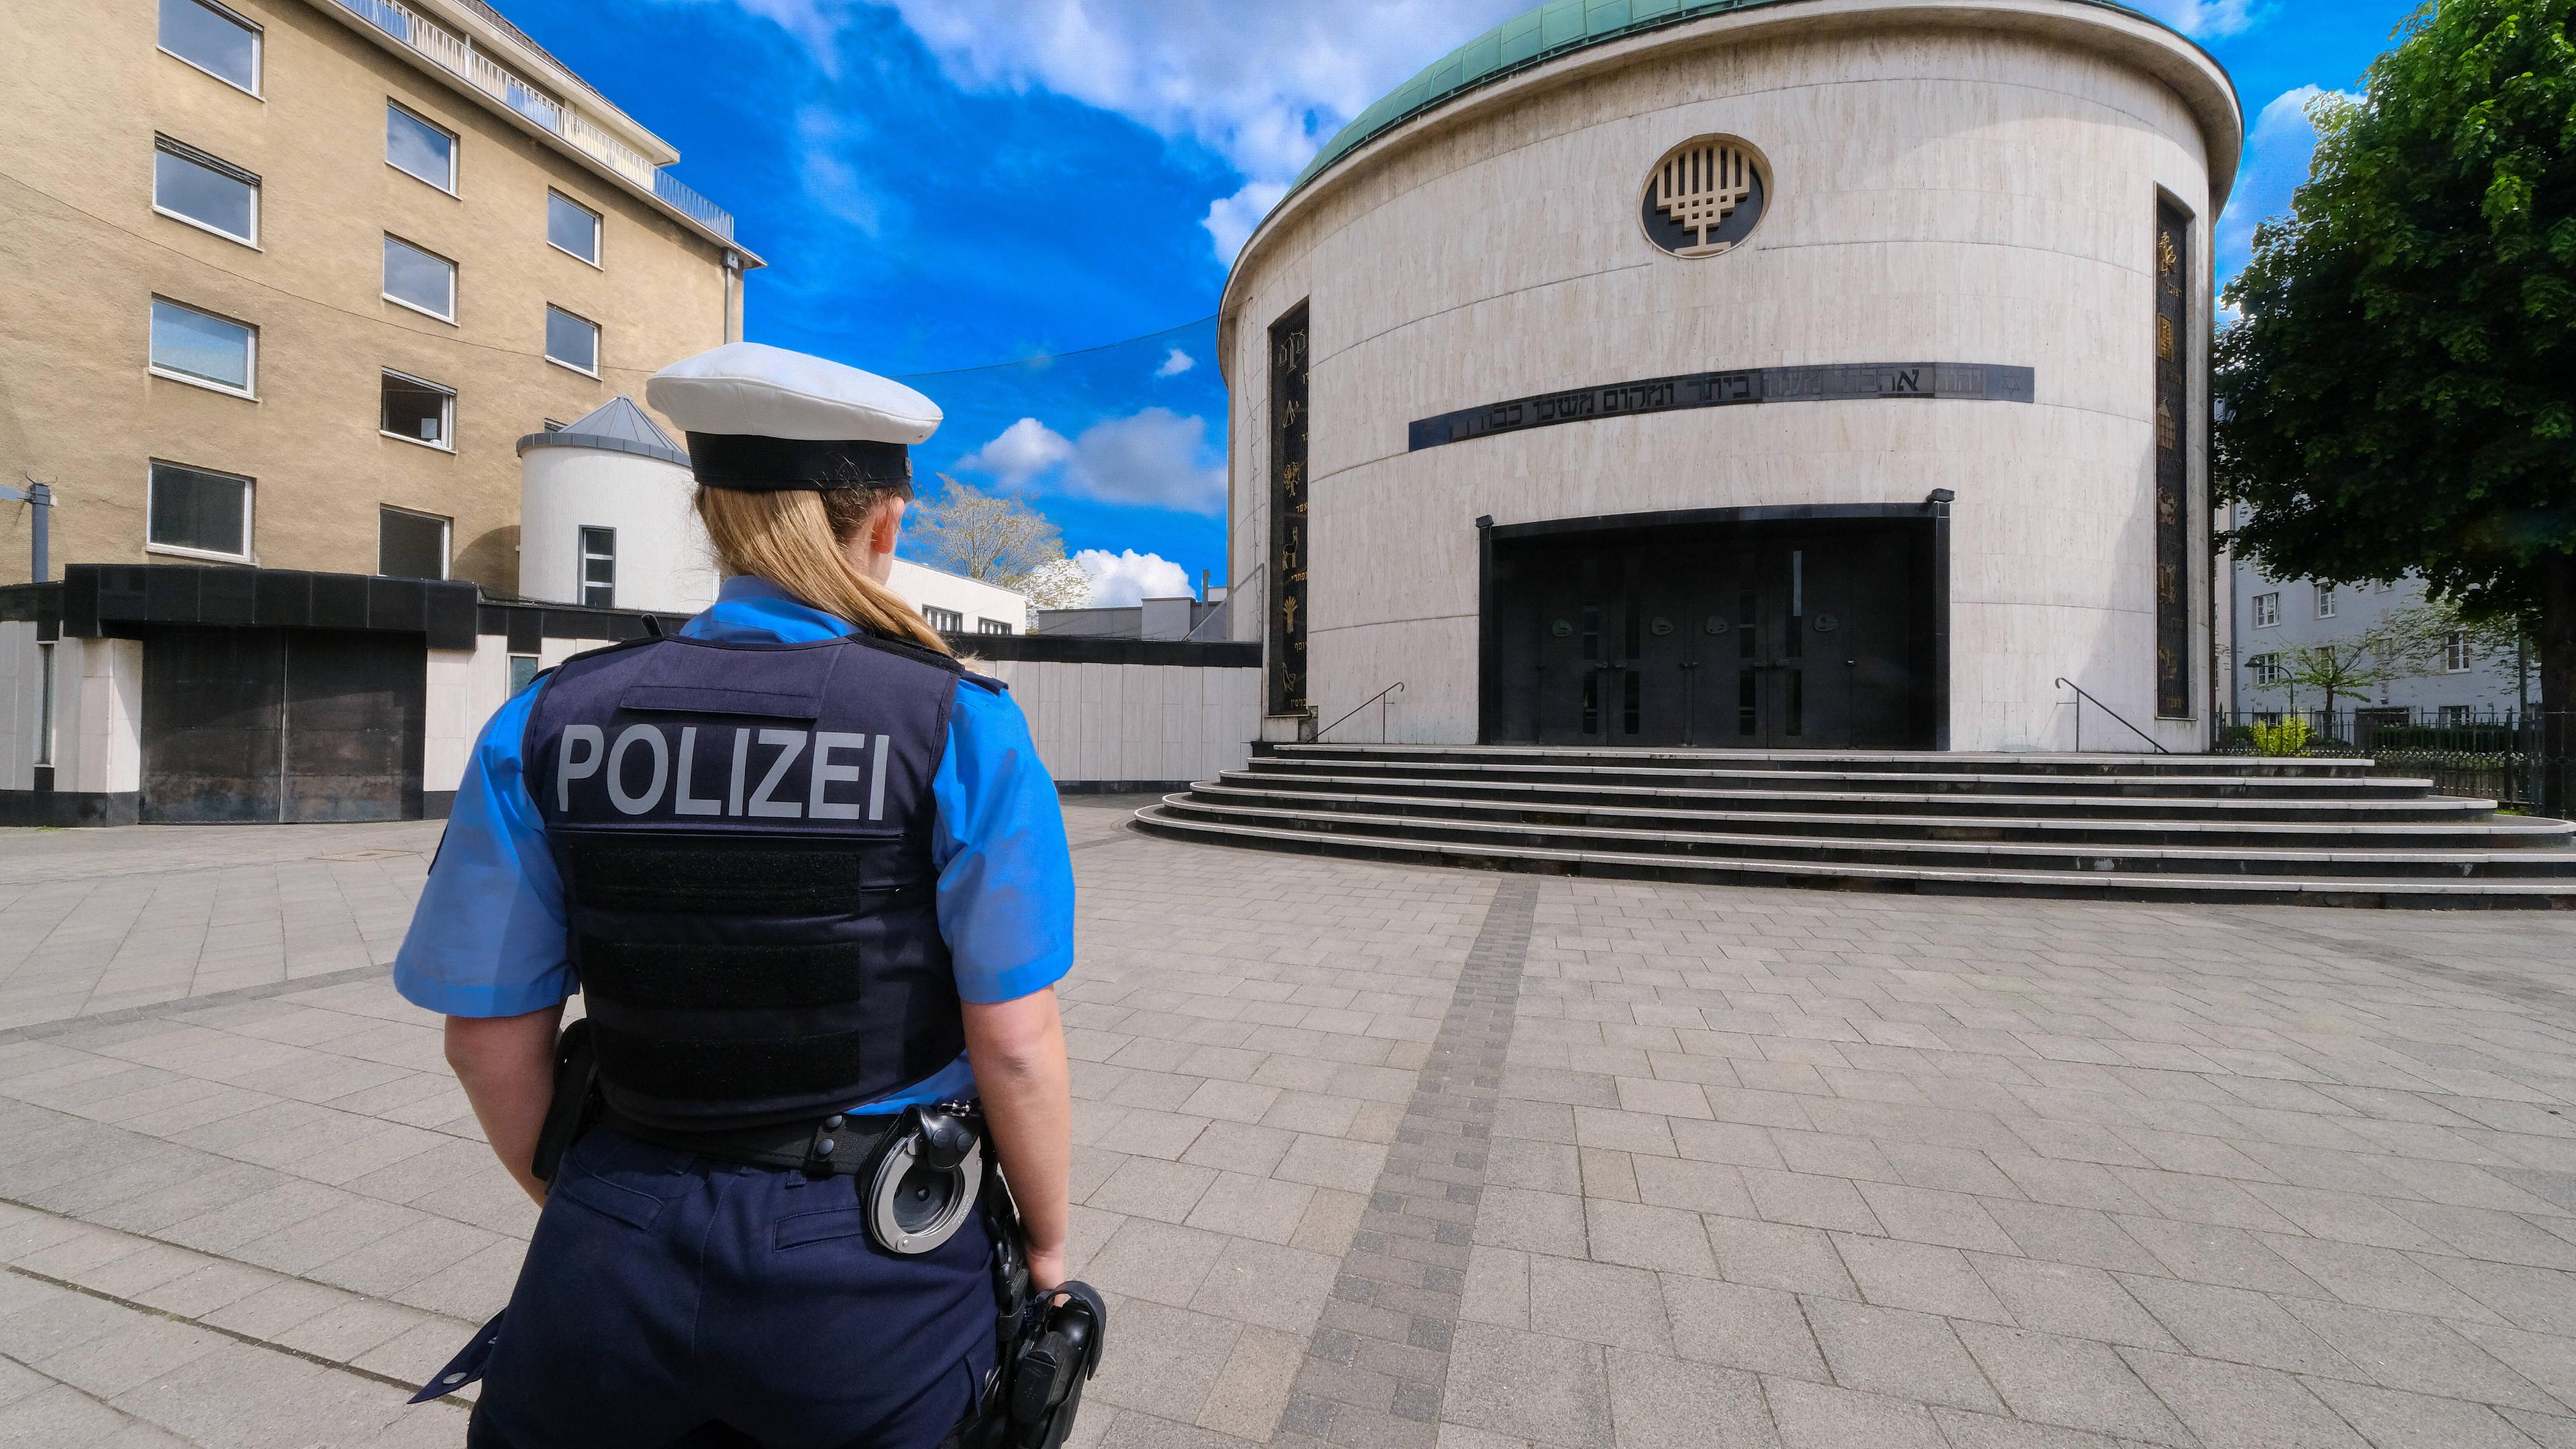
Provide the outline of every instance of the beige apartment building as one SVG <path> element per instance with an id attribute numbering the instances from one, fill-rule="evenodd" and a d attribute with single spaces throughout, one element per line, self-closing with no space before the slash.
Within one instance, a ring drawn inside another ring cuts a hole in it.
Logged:
<path id="1" fill-rule="evenodd" d="M 518 593 L 518 438 L 580 417 L 679 357 L 742 336 L 741 273 L 761 261 L 734 243 L 732 217 L 667 174 L 677 153 L 477 0 L 87 0 L 0 6 L 0 48 L 15 57 L 0 145 L 0 483 L 51 485 L 53 565 L 175 563 L 470 580 L 497 594 Z M 28 579 L 31 507 L 0 503 L 0 584 Z"/>

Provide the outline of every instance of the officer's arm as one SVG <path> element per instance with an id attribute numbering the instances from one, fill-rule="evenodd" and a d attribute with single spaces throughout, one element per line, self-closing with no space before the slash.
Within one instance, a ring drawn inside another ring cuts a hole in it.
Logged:
<path id="1" fill-rule="evenodd" d="M 1070 1126 L 1070 1073 L 1056 997 L 1051 987 L 1006 1002 L 963 1004 L 967 1050 L 992 1138 L 1024 1227 L 1028 1263 L 1037 1287 L 1050 1289 L 1063 1279 L 1069 1212 Z"/>
<path id="2" fill-rule="evenodd" d="M 446 1017 L 444 1040 L 446 1058 L 456 1074 L 496 1156 L 531 1199 L 543 1205 L 546 1185 L 531 1173 L 536 1145 L 552 1096 L 555 1047 L 563 1006 L 559 1004 L 523 1015 L 502 1017 Z"/>

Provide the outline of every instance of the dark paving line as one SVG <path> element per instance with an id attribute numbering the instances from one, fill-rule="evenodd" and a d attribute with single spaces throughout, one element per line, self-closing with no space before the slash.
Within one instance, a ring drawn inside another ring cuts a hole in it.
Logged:
<path id="1" fill-rule="evenodd" d="M 391 966 L 373 964 L 317 974 L 97 1013 L 26 1024 L 0 1031 L 0 1045 L 28 1039 L 56 1037 L 85 1029 L 174 1016 L 207 1008 L 270 998 L 318 988 L 389 976 Z"/>
<path id="2" fill-rule="evenodd" d="M 1275 1446 L 1368 1446 L 1373 1449 L 1433 1449 L 1474 1226 L 1487 1168 L 1490 1134 L 1533 926 L 1539 881 L 1507 876 L 1498 885 L 1327 1303 L 1271 1442 Z"/>

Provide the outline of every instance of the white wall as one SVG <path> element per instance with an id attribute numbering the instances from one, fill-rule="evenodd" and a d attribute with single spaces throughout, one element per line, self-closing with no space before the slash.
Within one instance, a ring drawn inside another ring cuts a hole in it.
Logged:
<path id="1" fill-rule="evenodd" d="M 915 607 L 935 606 L 952 610 L 962 616 L 964 631 L 977 633 L 979 620 L 990 620 L 1008 625 L 1008 633 L 1029 633 L 1030 609 L 1027 597 L 995 585 L 936 569 L 898 557 L 894 562 L 889 586 Z"/>
<path id="2" fill-rule="evenodd" d="M 65 638 L 58 642 L 56 654 L 57 721 L 55 790 L 63 792 L 128 793 L 140 790 L 143 645 L 138 640 Z"/>
<path id="3" fill-rule="evenodd" d="M 427 656 L 423 789 L 432 792 L 454 791 L 459 785 L 470 751 L 489 718 L 507 698 L 510 658 L 505 635 L 478 635 L 473 651 L 429 650 Z"/>
<path id="4" fill-rule="evenodd" d="M 2192 212 L 2192 269 L 2209 278 L 2210 152 L 2234 153 L 2139 56 L 2188 44 L 2107 9 L 1958 5 L 1942 16 L 1853 27 L 1860 5 L 1771 7 L 1683 26 L 1543 66 L 1363 147 L 1274 214 L 1244 253 L 1226 293 L 1234 575 L 1254 576 L 1268 553 L 1268 327 L 1302 299 L 1311 303 L 1310 695 L 1326 718 L 1404 679 L 1403 738 L 1453 743 L 1477 736 L 1478 515 L 1502 524 L 1661 510 L 1825 503 L 1918 505 L 1933 488 L 1952 489 L 1950 739 L 1958 750 L 2063 747 L 2072 729 L 2055 676 L 2070 676 L 2176 749 L 2199 743 L 2202 720 L 2155 721 L 2153 263 L 2159 190 Z M 2034 366 L 2038 400 L 1786 403 L 1605 418 L 1408 451 L 1410 420 L 1552 390 L 1709 369 L 1932 360 Z M 1706 132 L 1745 137 L 1769 157 L 1774 183 L 1764 220 L 1734 252 L 1702 260 L 1663 256 L 1639 234 L 1639 187 L 1666 148 Z M 2205 314 L 2186 327 L 2189 489 L 2205 499 Z M 2209 590 L 2193 581 L 2194 711 L 2207 699 Z M 1267 602 L 1236 615 L 1237 638 L 1260 638 Z M 2205 510 L 2195 505 L 2188 559 L 2205 560 Z M 1974 23 L 1979 8 L 2031 13 Z"/>
<path id="5" fill-rule="evenodd" d="M 692 504 L 694 481 L 689 469 L 640 455 L 593 447 L 532 447 L 522 457 L 522 511 L 518 585 L 525 597 L 579 603 L 579 529 L 606 526 L 616 530 L 616 608 L 693 614 L 714 600 L 719 575 Z"/>
<path id="6" fill-rule="evenodd" d="M 1259 669 L 1179 666 L 969 660 L 970 667 L 1005 681 L 1027 718 L 1041 758 L 1059 785 L 1208 780 L 1224 770 L 1241 768 L 1260 729 Z"/>

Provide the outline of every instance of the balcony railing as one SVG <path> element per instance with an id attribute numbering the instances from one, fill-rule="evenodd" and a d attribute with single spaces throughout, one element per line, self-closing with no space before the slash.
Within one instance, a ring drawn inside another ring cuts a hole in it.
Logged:
<path id="1" fill-rule="evenodd" d="M 474 49 L 470 42 L 391 0 L 335 0 L 344 9 L 396 39 L 482 93 L 546 129 L 731 242 L 734 236 L 734 217 L 572 108 L 543 92 Z"/>

